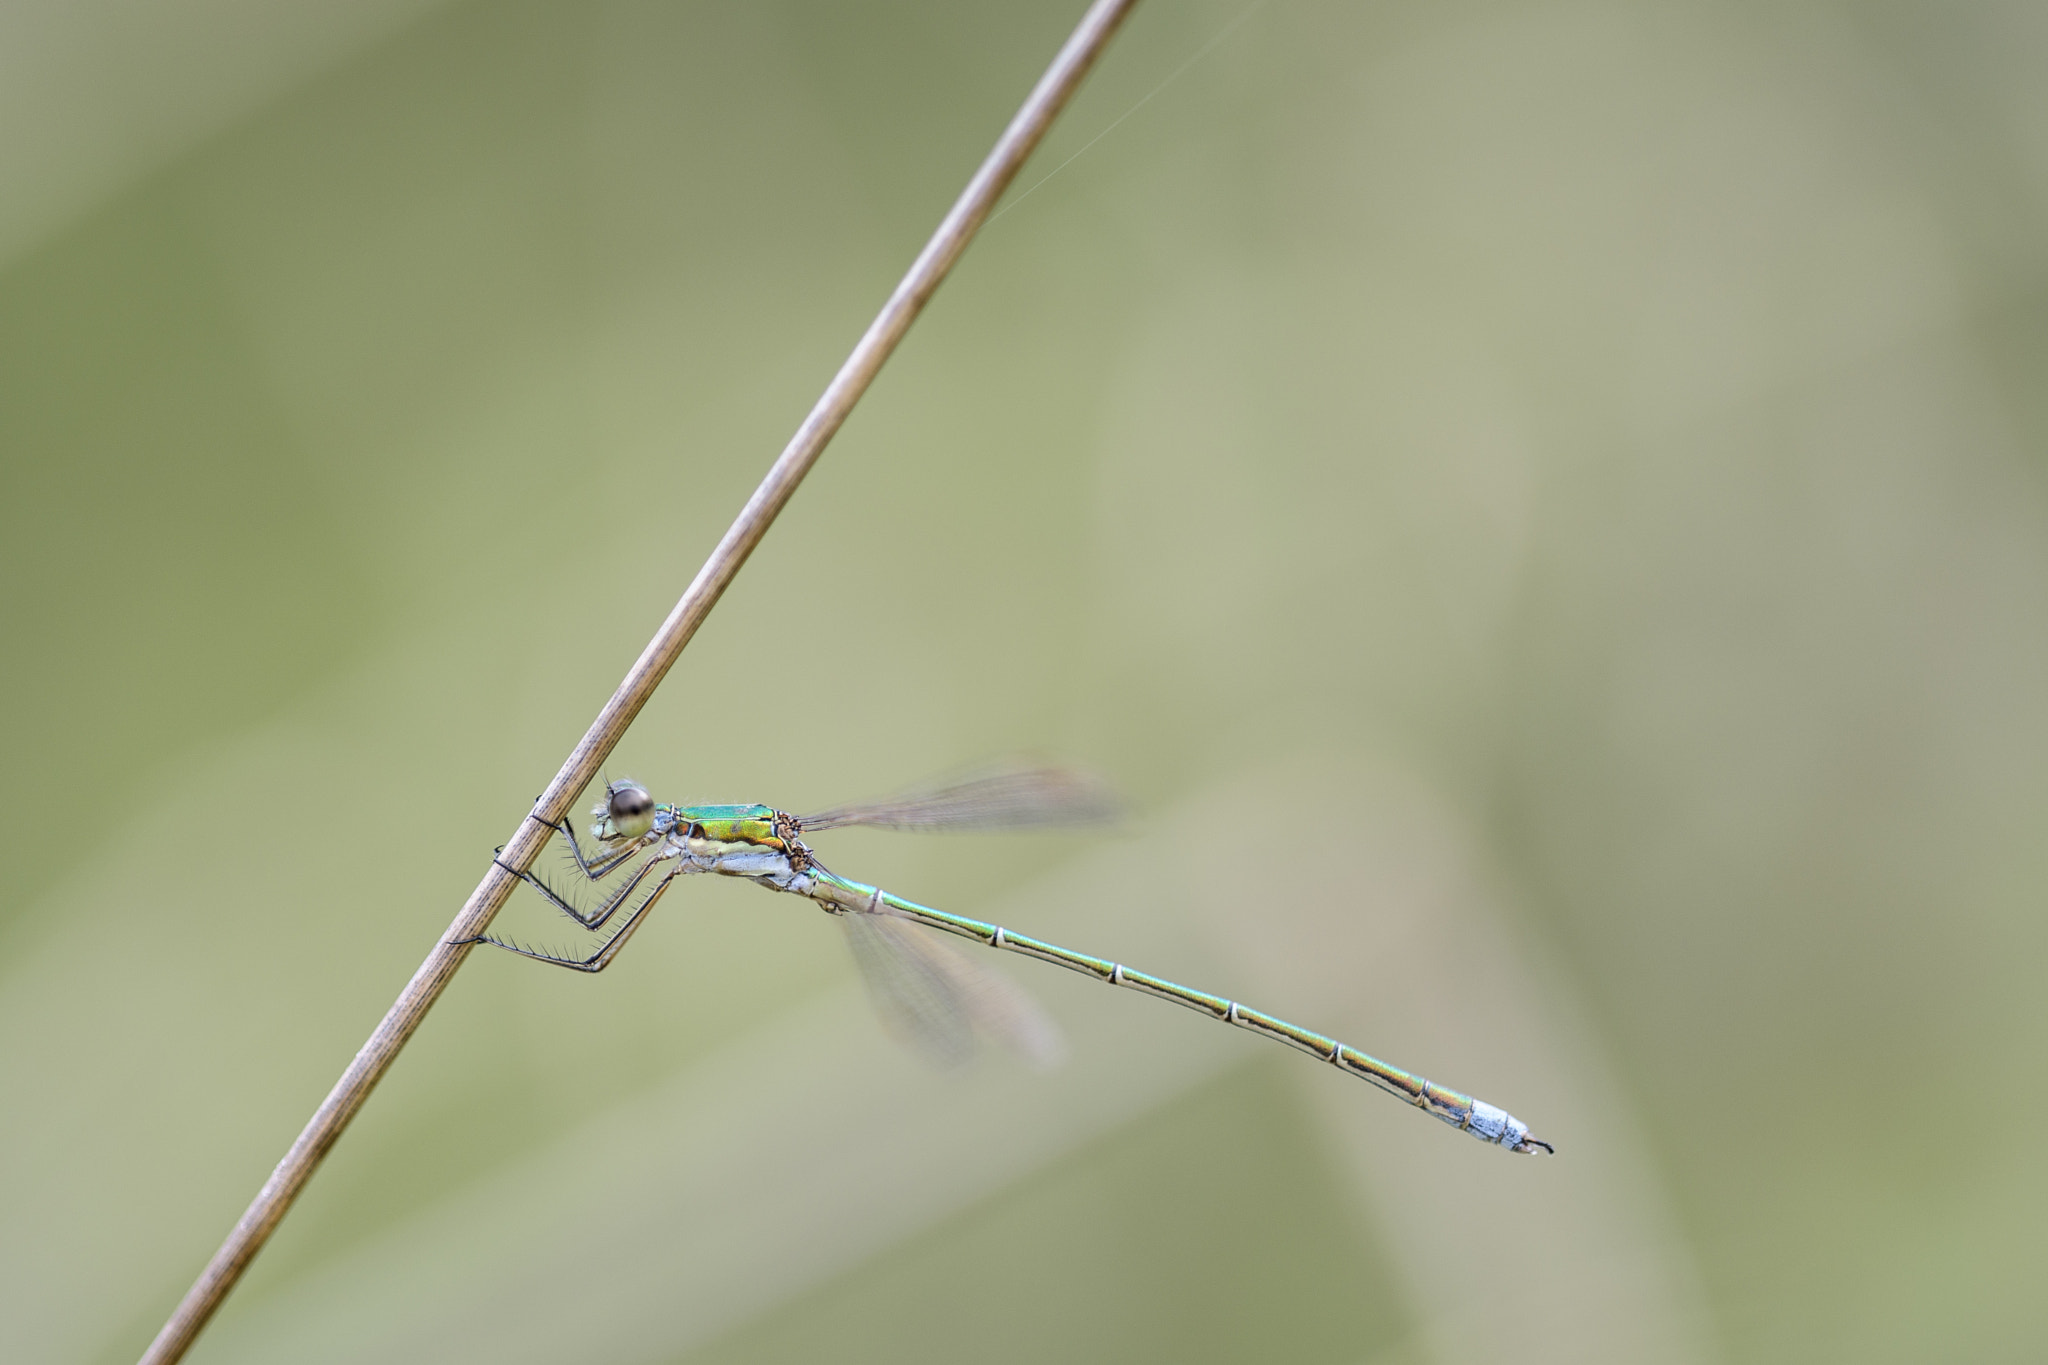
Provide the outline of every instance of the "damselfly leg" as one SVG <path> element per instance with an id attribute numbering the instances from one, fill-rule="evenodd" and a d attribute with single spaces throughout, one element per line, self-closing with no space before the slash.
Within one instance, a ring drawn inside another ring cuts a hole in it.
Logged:
<path id="1" fill-rule="evenodd" d="M 603 926 L 663 859 L 659 854 L 647 861 L 625 882 L 593 911 L 587 912 L 580 909 L 531 871 L 517 873 L 520 878 L 536 890 L 549 904 L 588 929 L 595 930 Z M 641 849 L 637 845 L 609 863 L 608 870 L 615 870 Z M 592 874 L 591 881 L 599 880 L 603 874 Z"/>
<path id="2" fill-rule="evenodd" d="M 579 959 L 556 955 L 485 934 L 462 942 L 487 944 L 530 959 L 588 973 L 601 972 L 612 962 L 641 922 L 673 881 L 687 869 L 679 863 L 671 866 L 609 939 L 590 957 Z M 543 888 L 552 902 L 584 923 L 583 917 Z M 632 885 L 636 885 L 659 860 L 650 860 L 635 877 Z M 625 898 L 623 892 L 612 901 L 612 910 Z M 522 874 L 525 879 L 537 886 L 542 885 L 529 874 Z M 595 923 L 601 925 L 610 913 L 608 909 Z"/>
<path id="3" fill-rule="evenodd" d="M 563 836 L 569 851 L 577 866 L 586 878 L 593 881 L 602 880 L 645 846 L 643 840 L 634 840 L 616 848 L 603 848 L 587 859 L 571 823 L 566 817 L 554 826 Z"/>

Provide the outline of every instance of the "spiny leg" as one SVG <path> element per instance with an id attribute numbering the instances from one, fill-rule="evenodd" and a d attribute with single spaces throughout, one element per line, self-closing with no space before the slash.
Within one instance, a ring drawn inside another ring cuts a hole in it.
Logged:
<path id="1" fill-rule="evenodd" d="M 580 855 L 580 849 L 574 848 L 572 836 L 572 854 L 576 859 L 578 867 L 589 880 L 596 881 L 606 877 L 644 848 L 646 844 L 641 841 L 635 841 L 622 848 L 607 851 L 592 861 L 585 862 Z"/>
<path id="2" fill-rule="evenodd" d="M 593 930 L 601 928 L 638 887 L 648 874 L 663 860 L 660 856 L 650 859 L 595 910 L 587 914 L 568 901 L 537 875 L 529 871 L 516 874 L 536 890 L 550 904 L 586 928 Z"/>
<path id="3" fill-rule="evenodd" d="M 612 962 L 639 924 L 668 887 L 685 869 L 680 865 L 669 870 L 611 938 L 592 957 L 577 959 L 558 956 L 486 935 L 456 942 L 455 946 L 465 943 L 487 944 L 527 958 L 587 973 L 595 973 L 603 970 Z"/>
<path id="4" fill-rule="evenodd" d="M 594 857 L 586 859 L 569 818 L 565 817 L 553 827 L 563 835 L 574 860 L 587 879 L 597 881 L 608 875 L 646 845 L 645 838 L 632 840 L 623 847 L 614 849 L 601 849 Z"/>

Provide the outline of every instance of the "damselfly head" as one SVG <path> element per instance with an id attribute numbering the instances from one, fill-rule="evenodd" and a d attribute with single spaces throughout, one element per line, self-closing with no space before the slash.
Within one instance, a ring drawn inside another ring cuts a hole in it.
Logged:
<path id="1" fill-rule="evenodd" d="M 646 789 L 633 780 L 622 778 L 608 784 L 604 803 L 593 808 L 592 814 L 600 817 L 592 832 L 600 839 L 606 841 L 640 838 L 653 824 L 654 802 Z"/>

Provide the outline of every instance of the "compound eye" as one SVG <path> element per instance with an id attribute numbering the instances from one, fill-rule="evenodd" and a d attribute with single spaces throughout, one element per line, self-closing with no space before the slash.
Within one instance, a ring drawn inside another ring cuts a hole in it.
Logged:
<path id="1" fill-rule="evenodd" d="M 653 810 L 653 803 L 650 794 L 636 783 L 622 782 L 612 785 L 608 799 L 608 812 L 614 820 L 633 820 L 645 817 Z"/>

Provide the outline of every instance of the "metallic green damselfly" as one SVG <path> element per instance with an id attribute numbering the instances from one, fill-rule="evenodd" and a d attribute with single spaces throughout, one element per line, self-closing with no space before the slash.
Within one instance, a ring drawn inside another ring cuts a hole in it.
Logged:
<path id="1" fill-rule="evenodd" d="M 539 961 L 594 974 L 610 964 L 668 887 L 681 875 L 708 873 L 745 878 L 769 889 L 804 896 L 840 920 L 880 1013 L 891 1031 L 937 1060 L 958 1060 L 972 1050 L 976 1033 L 996 1038 L 1033 1060 L 1049 1061 L 1058 1049 L 1058 1031 L 1030 998 L 1005 978 L 984 970 L 925 931 L 934 930 L 1042 960 L 1187 1007 L 1307 1052 L 1486 1142 L 1526 1154 L 1552 1147 L 1530 1136 L 1526 1125 L 1495 1106 L 1420 1078 L 1339 1042 L 1232 1001 L 979 921 L 942 912 L 830 872 L 802 836 L 847 825 L 924 830 L 986 830 L 1105 823 L 1115 808 L 1102 784 L 1066 768 L 1019 765 L 884 800 L 798 817 L 766 805 L 672 805 L 655 803 L 645 787 L 629 779 L 609 782 L 590 831 L 600 849 L 587 855 L 566 819 L 559 827 L 579 872 L 592 882 L 624 878 L 595 908 L 586 912 L 530 871 L 517 874 L 553 906 L 590 931 L 600 931 L 631 903 L 617 929 L 586 958 L 564 957 L 487 935 L 475 940 Z"/>

